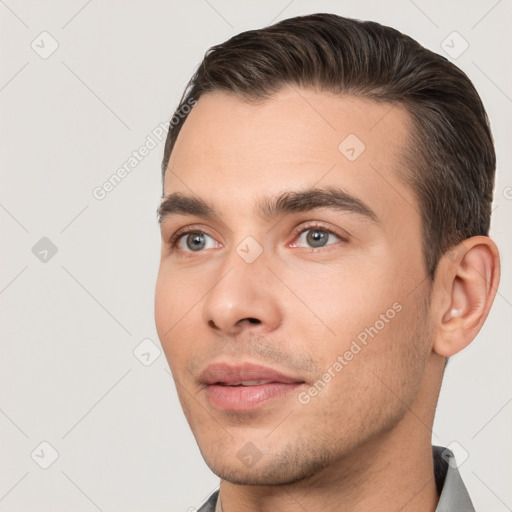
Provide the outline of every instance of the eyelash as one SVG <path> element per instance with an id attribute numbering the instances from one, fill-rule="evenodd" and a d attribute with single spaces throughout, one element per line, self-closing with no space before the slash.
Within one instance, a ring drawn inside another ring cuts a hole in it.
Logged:
<path id="1" fill-rule="evenodd" d="M 186 235 L 196 233 L 203 233 L 209 235 L 205 231 L 198 226 L 191 225 L 178 231 L 172 235 L 169 241 L 169 245 L 173 250 L 175 248 L 180 238 Z"/>
<path id="2" fill-rule="evenodd" d="M 340 242 L 348 242 L 347 235 L 339 232 L 327 227 L 317 221 L 313 221 L 308 223 L 303 224 L 293 231 L 293 241 L 297 240 L 303 232 L 308 231 L 313 231 L 317 230 L 333 235 L 338 238 Z M 299 247 L 299 249 L 312 251 L 316 251 L 320 249 L 325 250 L 336 243 L 335 243 L 324 246 L 317 248 L 311 247 L 307 248 L 303 247 Z"/>
<path id="3" fill-rule="evenodd" d="M 314 222 L 303 224 L 294 230 L 292 236 L 293 236 L 292 241 L 296 241 L 303 232 L 318 230 L 335 236 L 340 239 L 341 242 L 348 242 L 347 234 L 343 235 L 335 230 L 328 228 L 318 222 L 312 221 Z M 213 238 L 215 238 L 199 226 L 194 226 L 192 225 L 177 231 L 170 239 L 169 242 L 170 247 L 174 250 L 176 248 L 177 244 L 181 238 L 187 235 L 197 233 L 203 233 Z M 319 248 L 310 247 L 309 250 L 314 251 L 334 244 L 330 244 Z M 299 249 L 307 250 L 307 248 L 301 247 Z M 193 255 L 194 251 L 190 251 Z M 183 251 L 188 253 L 189 251 Z"/>

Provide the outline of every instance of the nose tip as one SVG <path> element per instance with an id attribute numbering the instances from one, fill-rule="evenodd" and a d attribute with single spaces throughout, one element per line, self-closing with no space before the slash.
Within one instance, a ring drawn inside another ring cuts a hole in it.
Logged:
<path id="1" fill-rule="evenodd" d="M 225 267 L 232 266 L 229 270 L 224 273 L 222 279 L 216 281 L 213 287 L 207 285 L 209 290 L 202 304 L 202 315 L 204 323 L 212 333 L 236 336 L 244 330 L 258 330 L 262 332 L 271 332 L 280 325 L 282 314 L 282 302 L 274 283 L 273 274 L 269 273 L 261 258 L 251 264 L 241 261 L 237 251 L 233 251 L 224 262 Z"/>

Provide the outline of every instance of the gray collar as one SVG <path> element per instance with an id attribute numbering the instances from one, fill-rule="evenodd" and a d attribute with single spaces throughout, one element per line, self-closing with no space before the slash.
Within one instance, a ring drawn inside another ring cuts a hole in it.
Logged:
<path id="1" fill-rule="evenodd" d="M 438 492 L 440 492 L 440 498 L 435 512 L 475 512 L 474 507 L 461 477 L 452 451 L 447 448 L 437 446 L 433 446 L 433 451 L 436 482 L 438 485 Z"/>

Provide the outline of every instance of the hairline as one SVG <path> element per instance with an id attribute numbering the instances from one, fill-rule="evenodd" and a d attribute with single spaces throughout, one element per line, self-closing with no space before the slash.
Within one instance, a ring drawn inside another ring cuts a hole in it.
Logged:
<path id="1" fill-rule="evenodd" d="M 421 224 L 421 240 L 424 270 L 432 282 L 436 274 L 438 260 L 431 262 L 427 245 L 429 241 L 428 222 L 421 204 L 422 198 L 417 186 L 419 180 L 418 176 L 425 167 L 429 165 L 427 161 L 428 157 L 427 153 L 420 144 L 421 125 L 419 120 L 412 112 L 413 108 L 421 109 L 422 106 L 406 97 L 393 99 L 388 99 L 377 96 L 378 89 L 363 91 L 365 90 L 346 89 L 339 91 L 335 91 L 317 84 L 299 85 L 283 81 L 277 89 L 263 92 L 263 94 L 249 91 L 239 91 L 218 87 L 201 91 L 198 97 L 194 98 L 197 103 L 203 96 L 218 94 L 224 94 L 253 105 L 261 105 L 272 100 L 275 96 L 284 90 L 298 88 L 336 97 L 342 96 L 371 101 L 377 104 L 386 103 L 402 110 L 405 115 L 406 140 L 401 141 L 401 147 L 399 152 L 395 153 L 396 161 L 394 172 L 397 177 L 412 193 L 417 206 Z M 163 171 L 162 188 L 162 197 L 164 197 L 163 188 L 166 173 L 176 144 L 182 129 L 188 118 L 188 113 L 180 128 L 169 153 L 166 167 Z"/>

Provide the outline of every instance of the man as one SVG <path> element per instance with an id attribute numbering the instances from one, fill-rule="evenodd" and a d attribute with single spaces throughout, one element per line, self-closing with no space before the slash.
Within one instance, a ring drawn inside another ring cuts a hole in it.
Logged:
<path id="1" fill-rule="evenodd" d="M 210 511 L 471 511 L 473 506 L 448 449 L 431 446 L 431 431 L 446 360 L 467 346 L 479 332 L 493 301 L 499 280 L 499 255 L 495 244 L 488 236 L 495 166 L 493 142 L 484 108 L 471 82 L 458 68 L 394 29 L 325 13 L 288 19 L 266 29 L 245 32 L 209 50 L 187 88 L 169 130 L 163 163 L 164 193 L 159 211 L 163 249 L 156 289 L 156 327 L 176 383 L 180 402 L 207 465 L 221 478 L 220 487 L 199 510 Z"/>

